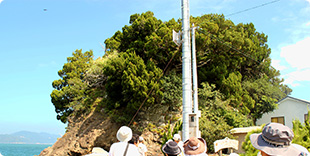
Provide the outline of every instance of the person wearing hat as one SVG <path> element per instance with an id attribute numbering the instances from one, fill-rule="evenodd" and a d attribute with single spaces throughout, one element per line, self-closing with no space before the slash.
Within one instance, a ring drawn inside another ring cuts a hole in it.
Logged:
<path id="1" fill-rule="evenodd" d="M 260 154 L 263 156 L 301 156 L 304 154 L 299 150 L 290 144 L 294 136 L 293 132 L 290 128 L 279 123 L 269 123 L 263 127 L 262 133 L 257 134 L 255 133 L 250 135 L 250 139 L 251 143 L 256 149 L 260 150 Z"/>
<path id="2" fill-rule="evenodd" d="M 110 146 L 109 156 L 139 156 L 139 152 L 137 147 L 133 144 L 129 144 L 128 141 L 130 141 L 132 138 L 132 131 L 129 127 L 125 126 L 122 126 L 118 131 L 116 135 L 116 136 L 119 141 L 120 142 L 114 143 Z"/>
<path id="3" fill-rule="evenodd" d="M 185 156 L 207 156 L 206 151 L 207 153 L 207 148 L 206 141 L 202 138 L 190 137 L 192 138 L 190 138 L 184 142 L 184 152 Z"/>
<path id="4" fill-rule="evenodd" d="M 143 151 L 143 156 L 144 156 L 148 155 L 145 153 L 148 151 L 146 145 L 144 143 L 144 138 L 141 136 L 139 136 L 139 144 L 138 145 L 139 151 Z"/>
<path id="5" fill-rule="evenodd" d="M 184 151 L 183 146 L 184 144 L 182 140 L 181 141 L 181 136 L 178 134 L 174 134 L 173 138 L 173 142 L 174 140 L 182 150 L 183 151 Z"/>
<path id="6" fill-rule="evenodd" d="M 168 141 L 164 146 L 163 144 L 162 150 L 165 154 L 167 156 L 179 156 L 179 153 L 180 155 L 182 151 L 181 149 L 177 144 L 176 142 L 172 141 Z"/>

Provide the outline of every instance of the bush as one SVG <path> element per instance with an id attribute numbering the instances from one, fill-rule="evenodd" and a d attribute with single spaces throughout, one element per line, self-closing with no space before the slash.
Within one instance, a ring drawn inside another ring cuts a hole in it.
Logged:
<path id="1" fill-rule="evenodd" d="M 230 132 L 231 129 L 235 127 L 243 127 L 250 126 L 252 122 L 246 116 L 241 114 L 238 110 L 230 106 L 229 105 L 230 100 L 223 100 L 224 96 L 217 90 L 215 90 L 215 85 L 210 85 L 207 83 L 202 83 L 202 87 L 199 91 L 199 108 L 201 111 L 201 117 L 199 121 L 199 126 L 201 133 L 202 138 L 206 140 L 209 152 L 214 150 L 214 142 L 217 140 L 223 139 L 226 137 L 233 138 Z"/>
<path id="2" fill-rule="evenodd" d="M 309 150 L 310 150 L 310 131 L 309 118 L 308 121 L 307 119 L 303 125 L 299 120 L 294 120 L 293 122 L 293 126 L 294 138 L 292 142 L 300 145 L 303 146 Z M 308 113 L 309 115 L 309 112 Z"/>
<path id="3" fill-rule="evenodd" d="M 256 149 L 252 146 L 250 139 L 250 135 L 254 133 L 261 133 L 262 131 L 262 129 L 258 130 L 254 130 L 250 132 L 246 135 L 245 140 L 242 144 L 242 149 L 246 152 L 242 154 L 239 155 L 242 156 L 257 156 L 257 153 L 260 151 Z"/>

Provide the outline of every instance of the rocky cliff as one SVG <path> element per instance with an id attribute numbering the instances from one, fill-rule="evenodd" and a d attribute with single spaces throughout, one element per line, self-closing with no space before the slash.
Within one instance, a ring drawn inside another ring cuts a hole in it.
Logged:
<path id="1" fill-rule="evenodd" d="M 86 115 L 77 116 L 70 119 L 68 124 L 67 131 L 61 138 L 59 138 L 53 146 L 47 148 L 40 153 L 40 156 L 62 156 L 66 155 L 77 156 L 84 155 L 90 153 L 93 147 L 101 147 L 107 151 L 109 151 L 111 144 L 117 141 L 116 136 L 117 131 L 121 125 L 112 122 L 110 118 L 104 115 L 104 111 L 98 111 L 94 110 Z M 129 126 L 133 129 L 133 133 L 136 133 L 144 137 L 146 144 L 148 148 L 148 155 L 161 155 L 161 140 L 162 134 L 167 131 L 167 127 L 168 121 L 176 121 L 180 116 L 180 111 L 182 110 L 177 109 L 171 113 L 166 107 L 162 106 L 155 106 L 158 108 L 150 108 L 142 110 L 137 117 L 134 123 Z"/>

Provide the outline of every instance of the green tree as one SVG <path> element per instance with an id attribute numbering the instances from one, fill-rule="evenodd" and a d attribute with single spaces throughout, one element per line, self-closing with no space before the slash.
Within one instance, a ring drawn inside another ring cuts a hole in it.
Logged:
<path id="1" fill-rule="evenodd" d="M 182 107 L 182 81 L 181 76 L 174 71 L 172 71 L 172 72 L 163 77 L 162 89 L 161 89 L 163 93 L 162 96 L 162 98 L 160 102 L 161 104 L 166 105 L 169 107 L 169 110 L 178 110 L 181 105 Z"/>
<path id="2" fill-rule="evenodd" d="M 245 94 L 252 102 L 248 102 L 249 105 L 245 105 L 246 108 L 249 109 L 249 113 L 250 113 L 253 119 L 254 123 L 255 123 L 257 119 L 261 118 L 264 113 L 270 112 L 277 108 L 277 104 L 276 103 L 279 99 L 280 98 L 285 96 L 285 93 L 281 92 L 279 88 L 278 87 L 271 84 L 270 83 L 267 79 L 257 79 L 252 82 L 248 81 L 244 81 L 243 86 L 244 86 Z"/>
<path id="3" fill-rule="evenodd" d="M 165 69 L 169 61 L 171 61 L 170 66 L 165 70 L 168 71 L 177 67 L 177 68 L 181 69 L 181 60 L 177 58 L 181 58 L 181 50 L 177 46 L 172 40 L 172 29 L 175 29 L 176 31 L 181 30 L 181 24 L 173 19 L 167 22 L 163 22 L 159 20 L 154 17 L 154 13 L 149 11 L 145 13 L 131 15 L 130 20 L 130 26 L 126 25 L 122 28 L 122 32 L 118 31 L 110 38 L 105 40 L 106 48 L 106 53 L 108 53 L 115 50 L 119 52 L 135 51 L 136 55 L 140 57 L 146 62 L 151 60 L 158 67 L 163 70 Z"/>
<path id="4" fill-rule="evenodd" d="M 87 51 L 84 53 L 82 53 L 82 50 L 77 50 L 71 54 L 74 56 L 67 58 L 67 63 L 64 64 L 63 69 L 58 71 L 58 75 L 62 78 L 53 81 L 52 85 L 54 89 L 51 94 L 51 100 L 54 106 L 55 106 L 55 110 L 57 114 L 57 119 L 63 121 L 61 122 L 66 123 L 68 117 L 74 110 L 78 110 L 83 109 L 83 101 L 87 95 L 85 93 L 88 87 L 84 80 L 86 72 L 93 60 L 93 51 Z"/>
<path id="5" fill-rule="evenodd" d="M 85 107 L 85 100 L 90 100 L 94 97 L 100 97 L 102 100 L 100 104 L 112 113 L 117 114 L 121 121 L 128 121 L 146 99 L 144 106 L 149 107 L 155 105 L 164 104 L 173 109 L 181 103 L 181 78 L 182 57 L 181 48 L 172 42 L 172 30 L 179 31 L 182 26 L 181 20 L 172 19 L 166 22 L 156 19 L 152 11 L 140 14 L 135 14 L 130 17 L 129 24 L 124 26 L 121 31 L 117 31 L 112 37 L 105 40 L 106 47 L 105 54 L 101 59 L 89 64 L 84 61 L 80 63 L 73 63 L 78 61 L 69 61 L 59 74 L 63 78 L 52 83 L 55 89 L 51 95 L 59 118 L 66 122 L 67 116 L 81 106 Z M 202 114 L 206 116 L 205 123 L 214 129 L 213 121 L 227 124 L 221 132 L 236 126 L 244 126 L 250 123 L 245 117 L 256 119 L 260 118 L 262 113 L 272 111 L 276 106 L 275 102 L 291 92 L 290 88 L 282 84 L 283 80 L 279 78 L 280 73 L 271 66 L 270 49 L 267 44 L 267 35 L 257 32 L 253 24 L 235 24 L 222 15 L 209 14 L 191 18 L 191 22 L 200 27 L 196 32 L 196 40 L 198 75 L 199 86 L 205 92 L 207 87 L 211 95 L 205 93 L 200 96 L 209 98 L 200 98 Z M 129 113 L 124 115 L 120 112 L 124 110 Z M 72 66 L 79 70 L 67 67 Z M 210 86 L 203 84 L 215 84 Z M 152 94 L 148 95 L 152 89 Z M 208 97 L 213 94 L 212 98 Z M 214 117 L 208 116 L 210 114 Z"/>
<path id="6" fill-rule="evenodd" d="M 249 117 L 252 117 L 254 122 L 264 113 L 272 111 L 277 107 L 275 102 L 283 98 L 291 92 L 291 89 L 287 86 L 282 84 L 283 80 L 279 78 L 280 73 L 271 66 L 271 61 L 270 56 L 271 50 L 267 44 L 267 34 L 257 32 L 253 24 L 252 23 L 246 24 L 241 23 L 236 25 L 230 20 L 225 19 L 223 15 L 209 14 L 198 17 L 192 17 L 191 21 L 200 28 L 196 33 L 196 41 L 198 69 L 199 82 L 208 82 L 211 84 L 215 84 L 217 88 L 224 94 L 226 99 L 230 99 L 230 105 L 238 109 L 244 114 L 249 114 Z"/>
<path id="7" fill-rule="evenodd" d="M 107 61 L 107 65 L 103 67 L 103 74 L 107 77 L 107 81 L 105 85 L 107 96 L 105 103 L 106 107 L 110 110 L 120 109 L 124 110 L 128 113 L 126 115 L 122 113 L 122 120 L 128 121 L 137 110 L 144 101 L 144 106 L 149 106 L 155 103 L 158 98 L 162 93 L 160 90 L 161 81 L 158 81 L 161 75 L 162 75 L 162 71 L 158 68 L 150 60 L 146 65 L 143 60 L 133 52 L 129 52 L 127 53 L 119 53 L 119 56 L 115 58 Z M 145 101 L 143 100 L 148 99 Z"/>
<path id="8" fill-rule="evenodd" d="M 208 151 L 214 151 L 214 147 L 213 143 L 217 140 L 223 139 L 227 137 L 233 138 L 232 137 L 229 131 L 234 127 L 243 127 L 252 125 L 252 121 L 248 120 L 246 116 L 242 114 L 236 109 L 230 106 L 229 105 L 229 100 L 224 100 L 224 95 L 217 90 L 215 90 L 215 85 L 210 85 L 207 83 L 202 83 L 202 87 L 199 91 L 199 108 L 201 111 L 201 117 L 199 121 L 199 125 L 202 137 L 207 141 Z"/>

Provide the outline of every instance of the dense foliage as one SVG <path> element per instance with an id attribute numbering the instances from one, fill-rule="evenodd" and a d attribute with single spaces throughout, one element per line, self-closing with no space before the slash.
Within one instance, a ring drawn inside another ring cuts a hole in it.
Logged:
<path id="1" fill-rule="evenodd" d="M 85 104 L 83 101 L 87 95 L 85 94 L 88 87 L 85 81 L 85 74 L 87 70 L 90 66 L 93 60 L 93 51 L 88 51 L 82 54 L 82 50 L 76 50 L 73 54 L 73 56 L 67 58 L 67 63 L 64 64 L 63 69 L 58 71 L 58 75 L 63 79 L 60 79 L 53 81 L 52 85 L 54 89 L 51 94 L 51 99 L 53 104 L 54 104 L 57 115 L 57 119 L 62 121 L 63 123 L 67 122 L 67 118 L 74 110 L 78 111 L 85 108 Z"/>
<path id="2" fill-rule="evenodd" d="M 293 142 L 294 143 L 298 144 L 308 149 L 309 152 L 310 150 L 310 122 L 309 118 L 307 118 L 303 125 L 299 120 L 294 120 L 293 123 L 293 131 L 295 136 Z M 310 113 L 309 111 L 308 114 Z"/>
<path id="3" fill-rule="evenodd" d="M 242 144 L 242 149 L 246 152 L 242 154 L 240 155 L 242 156 L 257 156 L 257 153 L 260 151 L 258 150 L 252 146 L 250 139 L 250 135 L 254 133 L 261 133 L 262 131 L 262 129 L 258 129 L 260 130 L 255 130 L 247 133 L 246 138 L 245 136 L 245 140 Z"/>
<path id="4" fill-rule="evenodd" d="M 170 111 L 182 105 L 182 50 L 172 40 L 172 30 L 181 31 L 182 24 L 180 20 L 172 19 L 166 22 L 156 19 L 151 11 L 140 14 L 135 14 L 130 17 L 129 25 L 125 25 L 121 31 L 117 31 L 112 37 L 105 40 L 105 53 L 103 57 L 93 60 L 91 51 L 83 53 L 79 50 L 73 53 L 73 57 L 68 57 L 68 61 L 59 72 L 60 79 L 53 82 L 54 91 L 50 94 L 59 120 L 65 123 L 72 112 L 93 107 L 90 103 L 96 101 L 96 106 L 104 108 L 105 114 L 111 115 L 115 121 L 125 124 L 129 122 L 140 107 L 151 108 L 157 105 L 167 106 Z M 202 135 L 208 142 L 208 146 L 212 149 L 214 140 L 223 138 L 229 135 L 228 132 L 231 128 L 251 125 L 265 113 L 274 110 L 277 106 L 275 102 L 289 94 L 291 89 L 282 84 L 283 80 L 279 78 L 280 73 L 271 66 L 270 49 L 267 44 L 267 35 L 257 32 L 253 24 L 234 24 L 231 20 L 225 19 L 223 15 L 210 14 L 197 17 L 191 17 L 191 22 L 200 28 L 196 31 L 196 39 L 199 92 L 199 108 L 202 112 L 200 124 Z"/>
<path id="5" fill-rule="evenodd" d="M 222 138 L 228 137 L 232 138 L 229 132 L 232 128 L 237 127 L 244 127 L 252 125 L 252 122 L 244 115 L 236 109 L 230 106 L 228 100 L 224 101 L 224 97 L 222 93 L 215 89 L 215 85 L 211 85 L 211 86 L 207 83 L 202 83 L 202 87 L 199 91 L 199 110 L 201 110 L 201 117 L 199 121 L 199 127 L 202 132 L 202 137 L 207 140 L 207 146 L 209 151 L 214 151 L 214 145 L 213 143 L 217 140 L 224 139 Z"/>
<path id="6" fill-rule="evenodd" d="M 120 53 L 119 56 L 112 60 L 110 59 L 107 63 L 107 65 L 103 67 L 103 74 L 108 75 L 107 80 L 105 85 L 105 89 L 107 94 L 104 104 L 106 109 L 112 110 L 125 108 L 123 111 L 127 114 L 122 114 L 122 118 L 126 120 L 130 119 L 135 113 L 138 109 L 142 103 L 147 107 L 155 104 L 157 96 L 161 96 L 162 92 L 160 88 L 161 81 L 157 81 L 161 75 L 162 71 L 157 67 L 150 61 L 145 64 L 143 60 L 133 52 L 131 53 Z"/>

